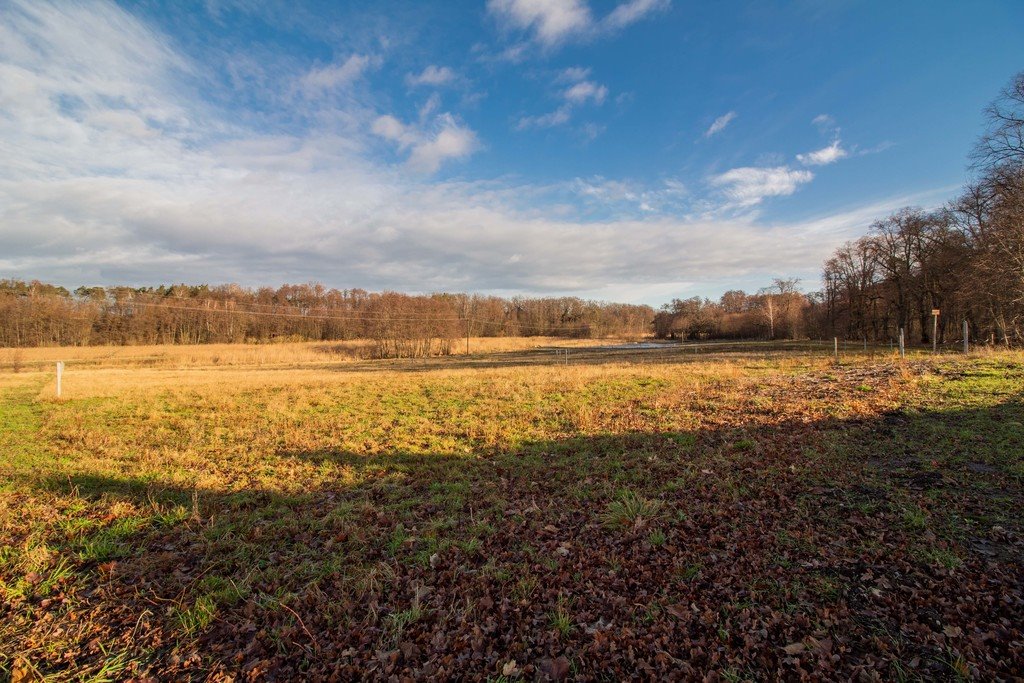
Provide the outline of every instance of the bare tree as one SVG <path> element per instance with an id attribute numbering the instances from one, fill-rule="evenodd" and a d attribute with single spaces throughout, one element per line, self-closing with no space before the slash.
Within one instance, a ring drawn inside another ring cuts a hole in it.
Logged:
<path id="1" fill-rule="evenodd" d="M 971 155 L 972 165 L 975 170 L 987 172 L 994 168 L 1009 164 L 1020 166 L 1024 161 L 1024 71 L 1017 74 L 996 100 L 985 109 L 989 127 L 979 140 Z"/>
<path id="2" fill-rule="evenodd" d="M 798 333 L 798 324 L 794 317 L 798 304 L 797 300 L 801 298 L 798 289 L 799 279 L 792 278 L 788 279 L 775 278 L 771 286 L 762 288 L 759 293 L 761 300 L 761 312 L 769 327 L 768 339 L 776 339 L 777 327 L 784 326 L 788 335 L 794 338 Z"/>

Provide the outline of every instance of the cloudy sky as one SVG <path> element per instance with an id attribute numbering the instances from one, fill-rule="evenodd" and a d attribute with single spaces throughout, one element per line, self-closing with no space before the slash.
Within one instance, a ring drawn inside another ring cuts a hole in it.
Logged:
<path id="1" fill-rule="evenodd" d="M 937 206 L 965 179 L 965 156 L 982 126 L 981 110 L 1024 64 L 1024 3 L 987 1 L 683 2 L 679 0 L 518 0 L 296 3 L 291 0 L 208 0 L 204 3 L 0 0 L 0 276 L 79 284 L 200 282 L 254 285 L 317 281 L 332 287 L 572 295 L 657 304 L 676 296 L 715 295 L 730 287 L 757 288 L 776 276 L 799 276 L 813 289 L 822 259 L 840 243 L 863 232 L 873 219 L 901 205 Z"/>

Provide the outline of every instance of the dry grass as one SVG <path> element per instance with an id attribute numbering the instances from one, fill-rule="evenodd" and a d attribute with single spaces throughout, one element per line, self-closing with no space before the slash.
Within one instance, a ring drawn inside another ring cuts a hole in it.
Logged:
<path id="1" fill-rule="evenodd" d="M 757 402 L 772 406 L 771 415 L 793 408 L 811 416 L 852 416 L 877 404 L 880 396 L 852 394 L 839 406 L 813 402 L 800 395 L 771 396 L 793 373 L 821 372 L 832 366 L 827 359 L 798 357 L 768 360 L 747 357 L 690 361 L 684 364 L 627 364 L 518 366 L 417 371 L 351 369 L 348 362 L 296 367 L 294 354 L 310 352 L 293 348 L 277 362 L 254 367 L 228 364 L 190 366 L 199 357 L 184 356 L 184 366 L 134 366 L 134 357 L 104 357 L 94 365 L 70 361 L 64 375 L 62 400 L 55 399 L 55 374 L 47 369 L 0 374 L 0 392 L 25 396 L 41 424 L 31 453 L 0 467 L 16 477 L 59 479 L 84 474 L 155 481 L 164 485 L 222 491 L 246 489 L 297 490 L 339 476 L 338 472 L 301 455 L 327 451 L 369 456 L 395 452 L 464 455 L 484 450 L 517 448 L 522 443 L 608 433 L 698 429 L 721 409 L 741 411 Z M 265 352 L 263 348 L 233 347 L 238 358 Z M 178 346 L 152 349 L 173 356 L 184 352 Z M 201 347 L 202 352 L 216 355 L 216 348 Z"/>
<path id="2" fill-rule="evenodd" d="M 368 357 L 373 347 L 371 340 L 316 342 L 289 342 L 265 344 L 154 345 L 134 346 L 46 347 L 22 349 L 0 349 L 0 370 L 9 369 L 17 362 L 19 369 L 29 366 L 38 368 L 58 361 L 91 367 L 142 367 L 179 368 L 299 366 L 362 360 Z M 621 339 L 594 340 L 551 337 L 484 337 L 470 339 L 470 354 L 521 351 L 545 346 L 576 347 L 605 343 L 619 343 L 633 340 Z M 465 355 L 465 340 L 459 340 L 453 346 L 453 355 Z"/>

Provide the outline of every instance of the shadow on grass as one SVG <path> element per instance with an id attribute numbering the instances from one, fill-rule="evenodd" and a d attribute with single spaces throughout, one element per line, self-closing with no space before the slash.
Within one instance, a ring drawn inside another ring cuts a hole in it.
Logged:
<path id="1" fill-rule="evenodd" d="M 556 366 L 583 366 L 610 364 L 685 364 L 726 360 L 733 357 L 748 360 L 762 358 L 801 358 L 832 359 L 832 350 L 819 343 L 803 341 L 789 342 L 736 342 L 723 341 L 698 343 L 667 343 L 656 348 L 646 347 L 629 348 L 619 345 L 576 347 L 539 346 L 534 349 L 411 359 L 384 359 L 356 361 L 334 369 L 346 371 L 379 371 L 383 369 L 405 372 L 433 371 L 447 369 L 489 369 L 505 367 Z M 844 358 L 879 358 L 891 355 L 886 347 L 870 347 L 866 354 L 858 348 L 842 354 Z"/>
<path id="2" fill-rule="evenodd" d="M 942 411 L 920 410 L 886 412 L 871 418 L 784 421 L 763 426 L 677 432 L 632 432 L 581 436 L 521 443 L 511 448 L 476 447 L 471 454 L 399 452 L 368 454 L 326 448 L 306 451 L 280 451 L 275 456 L 343 469 L 349 474 L 343 481 L 321 483 L 304 493 L 315 493 L 322 488 L 337 493 L 379 488 L 379 476 L 386 473 L 448 475 L 458 478 L 511 474 L 518 469 L 524 475 L 543 473 L 546 481 L 571 485 L 582 470 L 605 476 L 607 482 L 658 486 L 657 472 L 711 461 L 743 468 L 745 461 L 756 462 L 762 455 L 798 442 L 813 451 L 777 453 L 766 465 L 773 473 L 803 460 L 816 465 L 830 463 L 871 472 L 892 474 L 897 482 L 925 469 L 943 470 L 945 479 L 958 480 L 963 475 L 992 475 L 1010 485 L 1021 478 L 1024 458 L 1024 403 L 1015 399 L 983 408 Z M 86 474 L 57 477 L 37 477 L 23 483 L 36 488 L 67 493 L 70 488 L 87 497 L 115 497 L 142 503 L 153 501 L 188 502 L 197 494 L 210 501 L 233 501 L 258 495 L 270 498 L 283 495 L 270 490 L 245 490 L 227 493 L 168 484 L 154 477 L 111 477 Z M 350 484 L 368 473 L 373 474 L 372 481 Z"/>
<path id="3" fill-rule="evenodd" d="M 759 677 L 791 677 L 809 669 L 846 678 L 868 670 L 889 678 L 909 667 L 925 678 L 951 675 L 960 656 L 983 675 L 1019 672 L 1021 627 L 1011 616 L 1020 604 L 1020 487 L 1024 449 L 1020 400 L 978 409 L 887 413 L 871 419 L 802 421 L 689 432 L 641 432 L 539 441 L 463 455 L 400 452 L 367 455 L 337 450 L 281 452 L 276 456 L 317 465 L 318 481 L 279 490 L 216 491 L 174 486 L 149 478 L 72 475 L 70 479 L 38 478 L 31 485 L 104 503 L 113 499 L 183 511 L 168 523 L 150 523 L 123 538 L 127 549 L 114 569 L 80 561 L 77 575 L 88 598 L 56 619 L 87 607 L 100 629 L 136 633 L 130 646 L 147 652 L 146 671 L 171 679 L 228 672 L 252 677 L 429 678 L 496 675 L 512 659 L 526 676 L 543 676 L 561 655 L 584 677 L 744 671 Z M 85 630 L 75 645 L 86 662 L 91 631 Z M 976 632 L 997 634 L 980 644 L 968 636 Z"/>

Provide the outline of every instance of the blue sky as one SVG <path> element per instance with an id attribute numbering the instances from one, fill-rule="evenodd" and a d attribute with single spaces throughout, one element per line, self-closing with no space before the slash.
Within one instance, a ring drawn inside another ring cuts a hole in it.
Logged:
<path id="1" fill-rule="evenodd" d="M 256 285 L 317 280 L 332 287 L 573 295 L 658 304 L 676 296 L 715 295 L 734 287 L 755 290 L 777 276 L 800 276 L 806 289 L 815 289 L 822 260 L 839 244 L 866 231 L 871 221 L 904 204 L 935 206 L 952 197 L 966 177 L 966 156 L 983 125 L 982 109 L 1024 64 L 1024 2 L 729 2 L 537 0 L 309 3 L 209 0 L 204 3 L 0 1 L 0 180 L 0 277 L 37 278 L 67 284 L 202 282 Z"/>

